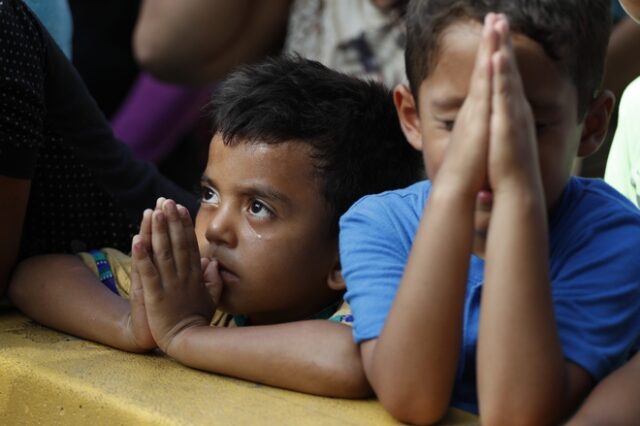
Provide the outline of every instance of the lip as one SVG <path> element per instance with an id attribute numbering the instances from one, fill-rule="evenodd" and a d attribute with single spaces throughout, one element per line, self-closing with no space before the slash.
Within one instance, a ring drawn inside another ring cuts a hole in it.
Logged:
<path id="1" fill-rule="evenodd" d="M 221 278 L 224 283 L 236 282 L 239 280 L 239 276 L 231 269 L 227 265 L 225 262 L 219 259 L 215 259 L 218 264 L 218 271 Z"/>
<path id="2" fill-rule="evenodd" d="M 219 268 L 219 273 L 223 283 L 227 284 L 232 282 L 236 282 L 239 281 L 239 277 L 235 274 L 223 268 Z"/>

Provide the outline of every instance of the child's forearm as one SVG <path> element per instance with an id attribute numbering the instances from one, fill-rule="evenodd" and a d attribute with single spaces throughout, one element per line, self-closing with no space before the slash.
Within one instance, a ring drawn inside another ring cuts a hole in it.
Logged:
<path id="1" fill-rule="evenodd" d="M 460 345 L 466 282 L 473 237 L 473 197 L 456 188 L 434 185 L 414 242 L 399 290 L 382 332 L 376 342 L 364 342 L 363 347 L 363 356 L 368 377 L 377 395 L 385 407 L 398 419 L 414 423 L 432 423 L 438 421 L 448 407 L 458 361 Z"/>
<path id="2" fill-rule="evenodd" d="M 592 392 L 572 419 L 568 422 L 566 426 L 618 426 L 636 424 L 640 418 L 640 406 L 637 401 L 640 394 L 640 352 L 628 363 L 603 380 Z"/>
<path id="3" fill-rule="evenodd" d="M 117 348 L 132 351 L 138 351 L 127 331 L 127 323 L 129 316 L 129 303 L 106 288 L 94 273 L 86 267 L 78 257 L 69 255 L 48 255 L 29 259 L 20 264 L 10 284 L 9 295 L 13 303 L 29 317 L 45 325 L 70 334 Z"/>
<path id="4" fill-rule="evenodd" d="M 368 396 L 372 393 L 364 375 L 357 346 L 353 342 L 350 327 L 326 320 L 312 320 L 264 326 L 254 326 L 234 328 L 220 328 L 204 326 L 190 328 L 177 335 L 167 351 L 169 355 L 187 366 L 269 385 L 313 394 L 336 397 L 357 398 Z"/>
<path id="5" fill-rule="evenodd" d="M 496 194 L 487 244 L 485 278 L 483 290 L 478 349 L 478 388 L 481 414 L 488 424 L 501 424 L 505 420 L 534 418 L 533 424 L 555 424 L 565 415 L 570 387 L 569 376 L 562 352 L 555 322 L 548 271 L 548 236 L 545 207 L 541 193 L 526 187 L 512 192 Z"/>

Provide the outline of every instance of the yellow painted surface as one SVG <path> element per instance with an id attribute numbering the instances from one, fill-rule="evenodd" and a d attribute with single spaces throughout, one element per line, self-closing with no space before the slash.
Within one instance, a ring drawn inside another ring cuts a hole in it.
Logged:
<path id="1" fill-rule="evenodd" d="M 85 425 L 89 424 L 220 425 L 382 425 L 397 424 L 375 400 L 357 401 L 317 397 L 270 387 L 202 372 L 185 367 L 161 354 L 147 355 L 130 354 L 89 342 L 44 328 L 12 310 L 0 307 L 0 424 L 46 424 Z M 452 410 L 443 424 L 475 424 L 475 417 L 460 411 Z"/>

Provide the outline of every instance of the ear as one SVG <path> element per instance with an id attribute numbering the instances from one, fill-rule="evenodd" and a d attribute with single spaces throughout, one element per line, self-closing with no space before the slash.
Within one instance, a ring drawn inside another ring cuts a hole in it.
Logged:
<path id="1" fill-rule="evenodd" d="M 422 138 L 418 113 L 415 100 L 409 88 L 405 85 L 400 84 L 395 87 L 393 94 L 394 101 L 402 130 L 410 144 L 417 150 L 422 151 Z"/>
<path id="2" fill-rule="evenodd" d="M 615 104 L 615 97 L 612 92 L 608 90 L 604 90 L 600 94 L 591 104 L 586 114 L 578 152 L 578 157 L 586 157 L 596 152 L 606 137 L 613 108 Z"/>
<path id="3" fill-rule="evenodd" d="M 341 266 L 339 256 L 336 252 L 333 266 L 328 276 L 327 280 L 327 284 L 330 289 L 337 291 L 344 291 L 346 288 L 346 284 L 342 275 L 341 270 Z"/>

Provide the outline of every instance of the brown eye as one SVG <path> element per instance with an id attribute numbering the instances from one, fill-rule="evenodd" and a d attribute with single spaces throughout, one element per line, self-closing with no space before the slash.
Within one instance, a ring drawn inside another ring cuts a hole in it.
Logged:
<path id="1" fill-rule="evenodd" d="M 250 204 L 248 209 L 251 214 L 257 217 L 262 218 L 266 218 L 270 217 L 275 216 L 274 212 L 270 209 L 262 202 L 258 200 L 253 200 Z"/>
<path id="2" fill-rule="evenodd" d="M 218 204 L 219 202 L 219 197 L 216 191 L 210 187 L 206 186 L 202 186 L 201 189 L 201 202 L 211 204 Z"/>

